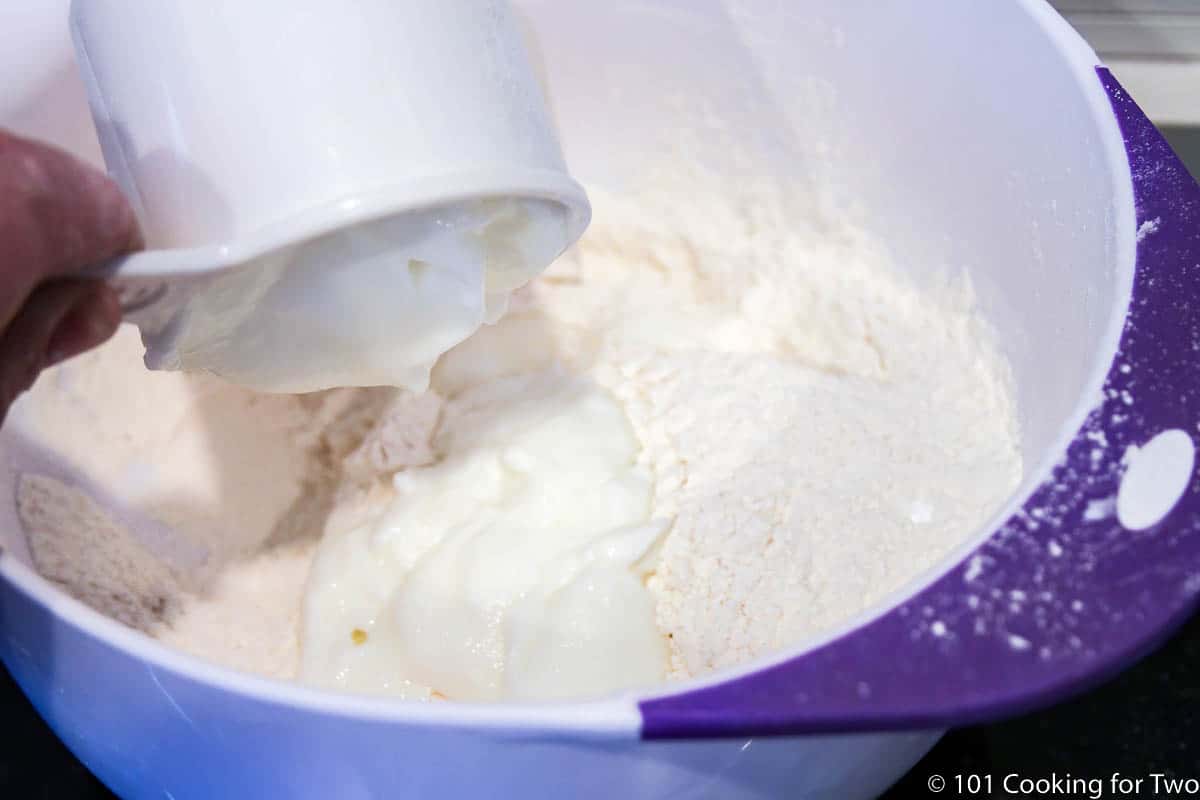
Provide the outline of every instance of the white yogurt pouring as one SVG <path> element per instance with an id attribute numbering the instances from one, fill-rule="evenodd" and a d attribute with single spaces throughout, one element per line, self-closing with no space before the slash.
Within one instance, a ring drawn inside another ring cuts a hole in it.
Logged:
<path id="1" fill-rule="evenodd" d="M 362 521 L 341 530 L 331 524 L 322 540 L 310 576 L 305 609 L 301 677 L 309 682 L 346 690 L 426 698 L 433 688 L 457 700 L 540 699 L 575 697 L 659 682 L 666 670 L 666 644 L 654 621 L 654 605 L 639 564 L 668 526 L 650 519 L 652 477 L 636 461 L 639 445 L 622 410 L 613 397 L 589 379 L 550 369 L 481 383 L 447 403 L 434 447 L 442 456 L 436 465 L 396 473 L 394 497 L 379 505 L 366 500 Z"/>
<path id="2" fill-rule="evenodd" d="M 555 202 L 503 198 L 428 210 L 367 223 L 280 251 L 252 267 L 230 272 L 194 298 L 162 334 L 145 337 L 147 366 L 153 369 L 209 372 L 249 388 L 280 393 L 300 393 L 336 387 L 388 385 L 420 391 L 427 386 L 431 368 L 440 355 L 504 313 L 511 292 L 541 272 L 569 243 L 565 208 Z"/>

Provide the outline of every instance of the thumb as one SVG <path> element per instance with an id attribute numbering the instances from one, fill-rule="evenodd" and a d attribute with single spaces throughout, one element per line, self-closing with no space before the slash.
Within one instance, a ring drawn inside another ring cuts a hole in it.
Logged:
<path id="1" fill-rule="evenodd" d="M 0 130 L 0 329 L 7 326 L 37 287 L 47 280 L 70 277 L 113 256 L 138 248 L 142 242 L 135 215 L 119 189 L 108 177 L 61 150 Z"/>
<path id="2" fill-rule="evenodd" d="M 34 291 L 0 338 L 0 421 L 6 416 L 8 408 L 19 395 L 33 384 L 42 369 L 104 342 L 115 332 L 121 317 L 120 306 L 114 291 L 103 282 L 91 280 L 58 280 L 45 283 Z"/>

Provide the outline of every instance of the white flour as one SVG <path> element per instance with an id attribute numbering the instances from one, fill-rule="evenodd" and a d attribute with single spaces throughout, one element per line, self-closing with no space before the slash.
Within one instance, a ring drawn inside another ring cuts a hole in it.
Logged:
<path id="1" fill-rule="evenodd" d="M 618 200 L 592 192 L 596 220 L 580 246 L 515 301 L 513 313 L 446 356 L 433 374 L 433 389 L 448 397 L 487 377 L 511 375 L 557 363 L 597 381 L 619 400 L 642 446 L 638 460 L 654 478 L 652 516 L 670 523 L 648 584 L 655 598 L 658 627 L 669 643 L 671 677 L 697 675 L 775 650 L 827 629 L 901 586 L 978 527 L 1018 483 L 1021 471 L 1008 369 L 973 310 L 969 286 L 949 284 L 921 292 L 893 269 L 883 251 L 856 230 L 798 207 L 772 187 L 746 182 Z M 341 483 L 353 483 L 436 458 L 426 445 L 439 398 L 387 414 L 391 393 L 375 390 L 266 400 L 198 378 L 144 374 L 125 336 L 105 353 L 86 357 L 41 380 L 34 394 L 35 428 L 98 484 L 133 510 L 169 523 L 187 543 L 205 548 L 207 569 L 150 574 L 128 593 L 162 600 L 163 613 L 133 623 L 181 648 L 239 669 L 293 676 L 299 654 L 297 618 L 308 560 Z M 79 551 L 98 539 L 69 535 L 70 524 L 102 527 L 75 491 L 43 482 L 36 499 L 22 491 L 22 513 L 38 568 L 105 612 L 129 616 L 91 590 L 97 571 L 112 576 L 139 540 L 156 553 L 146 534 L 104 521 L 105 555 L 84 559 Z M 147 399 L 139 417 L 124 412 L 121 398 L 140 390 Z M 199 575 L 189 585 L 163 591 L 172 574 Z M 105 382 L 116 390 L 78 391 Z"/>
<path id="2" fill-rule="evenodd" d="M 630 207 L 594 194 L 598 222 L 572 257 L 560 262 L 536 289 L 537 312 L 525 324 L 546 326 L 561 358 L 594 375 L 621 399 L 644 447 L 642 458 L 656 474 L 655 516 L 675 519 L 649 586 L 656 595 L 659 628 L 670 636 L 672 676 L 692 676 L 741 662 L 820 632 L 871 605 L 926 568 L 980 524 L 1020 481 L 1021 468 L 1008 368 L 974 314 L 968 286 L 923 293 L 895 273 L 871 241 L 849 227 L 817 228 L 769 187 L 748 186 L 746 205 L 729 202 L 729 191 L 696 194 L 687 204 L 667 193 Z"/>

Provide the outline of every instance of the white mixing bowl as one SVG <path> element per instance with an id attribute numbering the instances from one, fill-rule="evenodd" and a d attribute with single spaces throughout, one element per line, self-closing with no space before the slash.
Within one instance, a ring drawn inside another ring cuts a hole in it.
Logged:
<path id="1" fill-rule="evenodd" d="M 780 179 L 815 177 L 835 188 L 834 208 L 861 221 L 888 243 L 898 264 L 930 274 L 966 268 L 1014 367 L 1027 478 L 1006 507 L 935 569 L 843 628 L 770 659 L 648 695 L 549 705 L 422 705 L 330 694 L 237 673 L 180 655 L 83 607 L 33 572 L 8 492 L 0 506 L 0 657 L 39 710 L 76 755 L 119 795 L 156 798 L 313 797 L 871 797 L 907 770 L 949 725 L 1006 714 L 1047 702 L 1095 682 L 1148 648 L 1194 607 L 1200 587 L 1200 495 L 1192 474 L 1200 402 L 1190 368 L 1200 331 L 1196 318 L 1200 193 L 1163 142 L 1083 43 L 1041 0 L 1003 2 L 830 0 L 618 0 L 602 3 L 527 0 L 519 4 L 536 34 L 569 163 L 581 181 L 617 190 L 643 172 L 679 130 L 699 135 L 702 156 L 718 169 L 724 141 L 736 141 L 772 164 Z M 66 37 L 65 1 L 30 4 L 0 2 L 0 122 L 100 161 Z M 29 458 L 18 427 L 2 434 L 5 481 Z M 704 123 L 712 112 L 727 121 L 724 130 Z"/>

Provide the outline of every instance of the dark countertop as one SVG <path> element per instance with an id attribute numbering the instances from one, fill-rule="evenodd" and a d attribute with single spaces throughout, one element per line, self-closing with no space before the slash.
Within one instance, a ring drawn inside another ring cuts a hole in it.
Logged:
<path id="1" fill-rule="evenodd" d="M 969 727 L 951 732 L 885 797 L 890 798 L 930 797 L 926 784 L 931 775 L 992 774 L 997 781 L 1010 772 L 1033 778 L 1070 772 L 1073 776 L 1107 778 L 1114 772 L 1136 777 L 1159 771 L 1179 778 L 1200 777 L 1200 615 L 1194 617 L 1167 644 L 1103 687 L 1048 710 L 998 724 Z M 0 798 L 85 800 L 113 797 L 66 749 L 48 729 L 6 673 L 0 669 L 0 717 L 8 744 L 0 750 Z M 951 789 L 942 796 L 957 796 Z"/>
<path id="2" fill-rule="evenodd" d="M 1035 779 L 1053 774 L 1108 779 L 1115 771 L 1129 777 L 1145 777 L 1155 771 L 1179 778 L 1200 778 L 1200 615 L 1195 615 L 1164 646 L 1098 689 L 1044 711 L 1000 723 L 959 729 L 948 734 L 885 798 L 931 797 L 926 784 L 933 773 L 949 779 L 956 774 L 991 774 L 996 782 L 1011 772 Z M 1104 784 L 1104 798 L 1116 796 Z M 959 796 L 948 789 L 942 796 Z M 1142 796 L 1151 796 L 1148 783 Z"/>

